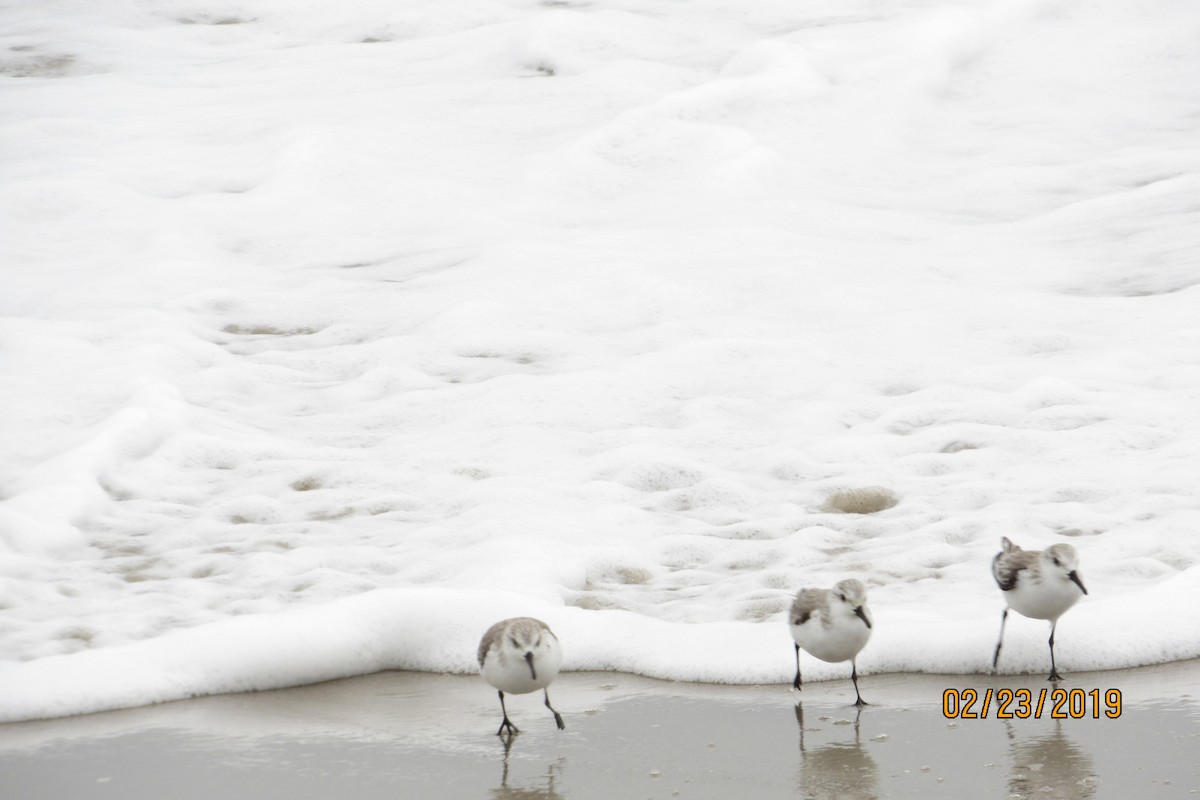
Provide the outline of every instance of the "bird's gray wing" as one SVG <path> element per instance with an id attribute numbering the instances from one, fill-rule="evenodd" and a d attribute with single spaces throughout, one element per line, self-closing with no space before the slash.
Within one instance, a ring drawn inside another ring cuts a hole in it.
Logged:
<path id="1" fill-rule="evenodd" d="M 502 634 L 503 622 L 492 625 L 486 632 L 480 642 L 477 656 L 480 667 L 484 663 L 486 655 L 494 643 Z"/>
<path id="2" fill-rule="evenodd" d="M 792 605 L 791 612 L 791 622 L 795 625 L 801 625 L 807 622 L 815 612 L 825 606 L 828 590 L 820 589 L 804 589 L 799 591 Z"/>
<path id="3" fill-rule="evenodd" d="M 1001 552 L 996 555 L 992 563 L 992 570 L 994 578 L 1002 591 L 1011 591 L 1016 585 L 1019 574 L 1022 570 L 1029 568 L 1037 561 L 1037 552 L 1023 551 L 1019 550 Z"/>

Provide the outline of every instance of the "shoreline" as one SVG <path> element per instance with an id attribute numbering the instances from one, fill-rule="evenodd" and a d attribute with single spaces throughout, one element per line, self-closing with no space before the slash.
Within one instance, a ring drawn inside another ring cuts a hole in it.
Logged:
<path id="1" fill-rule="evenodd" d="M 500 718 L 497 696 L 479 677 L 390 671 L 282 690 L 214 696 L 81 716 L 0 725 L 0 777 L 16 798 L 156 796 L 185 798 L 286 792 L 298 800 L 347 791 L 357 797 L 519 798 L 716 797 L 751 791 L 754 797 L 956 797 L 967 791 L 985 796 L 1146 797 L 1179 797 L 1200 792 L 1200 767 L 1193 758 L 1200 740 L 1200 659 L 1125 670 L 1068 674 L 1057 688 L 1083 690 L 1085 704 L 1115 688 L 1122 697 L 1119 717 L 1087 706 L 1081 718 L 1050 719 L 1048 706 L 1039 719 L 947 719 L 941 702 L 946 690 L 1052 689 L 1043 676 L 886 674 L 859 676 L 866 707 L 855 709 L 849 678 L 810 683 L 799 694 L 782 685 L 743 686 L 677 683 L 608 672 L 563 673 L 550 688 L 552 701 L 566 719 L 567 731 L 557 732 L 539 693 L 507 697 L 510 717 L 523 732 L 510 740 L 495 734 Z"/>

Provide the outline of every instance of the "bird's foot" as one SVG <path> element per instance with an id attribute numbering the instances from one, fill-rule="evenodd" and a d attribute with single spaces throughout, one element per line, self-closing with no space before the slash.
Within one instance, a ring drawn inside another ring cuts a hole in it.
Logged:
<path id="1" fill-rule="evenodd" d="M 507 734 L 510 738 L 514 735 L 520 733 L 519 729 L 506 718 L 502 722 L 500 727 L 497 732 L 497 736 L 504 736 L 507 728 Z"/>
<path id="2" fill-rule="evenodd" d="M 554 716 L 555 720 L 558 730 L 565 730 L 565 724 L 562 717 L 558 712 L 554 712 Z"/>

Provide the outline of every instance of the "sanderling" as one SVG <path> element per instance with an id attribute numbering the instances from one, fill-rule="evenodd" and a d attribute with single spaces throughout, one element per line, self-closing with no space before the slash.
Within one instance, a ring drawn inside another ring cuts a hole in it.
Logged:
<path id="1" fill-rule="evenodd" d="M 545 704 L 552 712 L 559 730 L 566 729 L 562 717 L 551 705 L 546 688 L 558 674 L 562 659 L 561 647 L 556 637 L 544 622 L 531 617 L 518 617 L 504 620 L 492 625 L 482 637 L 478 651 L 482 677 L 498 691 L 504 719 L 496 735 L 502 735 L 506 727 L 510 736 L 520 731 L 508 720 L 504 698 L 504 693 L 523 694 L 542 689 L 545 694 Z"/>
<path id="2" fill-rule="evenodd" d="M 801 690 L 800 649 L 826 662 L 852 661 L 851 676 L 856 693 L 856 706 L 866 705 L 858 691 L 857 680 L 856 657 L 870 637 L 872 625 L 870 613 L 866 606 L 866 588 L 859 580 L 847 579 L 839 582 L 831 589 L 803 589 L 798 592 L 791 609 L 788 621 L 795 644 L 796 670 L 793 688 Z"/>
<path id="3" fill-rule="evenodd" d="M 1029 618 L 1048 620 L 1052 623 L 1049 641 L 1051 672 L 1047 680 L 1062 680 L 1055 667 L 1054 636 L 1058 618 L 1088 592 L 1077 573 L 1078 557 L 1073 547 L 1065 543 L 1055 544 L 1042 551 L 1024 551 L 1005 536 L 1002 540 L 1002 551 L 995 556 L 992 565 L 993 576 L 1003 593 L 1007 605 L 1003 612 L 1000 634 L 994 653 L 993 669 L 997 668 L 1007 615 L 1010 608 Z"/>

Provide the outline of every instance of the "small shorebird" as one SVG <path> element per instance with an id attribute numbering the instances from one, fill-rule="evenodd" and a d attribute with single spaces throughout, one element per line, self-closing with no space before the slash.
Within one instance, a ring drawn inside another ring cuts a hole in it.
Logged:
<path id="1" fill-rule="evenodd" d="M 788 620 L 795 646 L 796 670 L 793 686 L 797 691 L 801 689 L 800 654 L 801 649 L 826 662 L 852 661 L 851 676 L 856 693 L 856 706 L 867 705 L 859 693 L 857 682 L 856 657 L 870 637 L 872 630 L 871 617 L 866 605 L 866 587 L 855 578 L 839 581 L 832 589 L 803 589 L 798 592 L 792 606 Z"/>
<path id="2" fill-rule="evenodd" d="M 1042 551 L 1025 551 L 1004 536 L 1001 550 L 992 561 L 993 576 L 1003 593 L 1007 605 L 1002 614 L 1002 622 L 993 660 L 993 670 L 997 667 L 1009 608 L 1029 618 L 1051 621 L 1051 631 L 1049 640 L 1051 671 L 1048 680 L 1062 680 L 1055 667 L 1054 636 L 1058 618 L 1088 592 L 1077 572 L 1078 558 L 1074 547 L 1064 543 L 1055 544 Z"/>
<path id="3" fill-rule="evenodd" d="M 507 727 L 510 736 L 520 732 L 507 717 L 504 698 L 505 693 L 522 694 L 543 690 L 545 697 L 545 704 L 552 712 L 559 730 L 566 729 L 562 717 L 551 705 L 546 688 L 558 674 L 562 659 L 562 653 L 559 641 L 544 622 L 530 617 L 518 617 L 500 621 L 490 627 L 482 637 L 478 651 L 482 677 L 498 691 L 504 719 L 496 735 L 502 735 Z"/>

